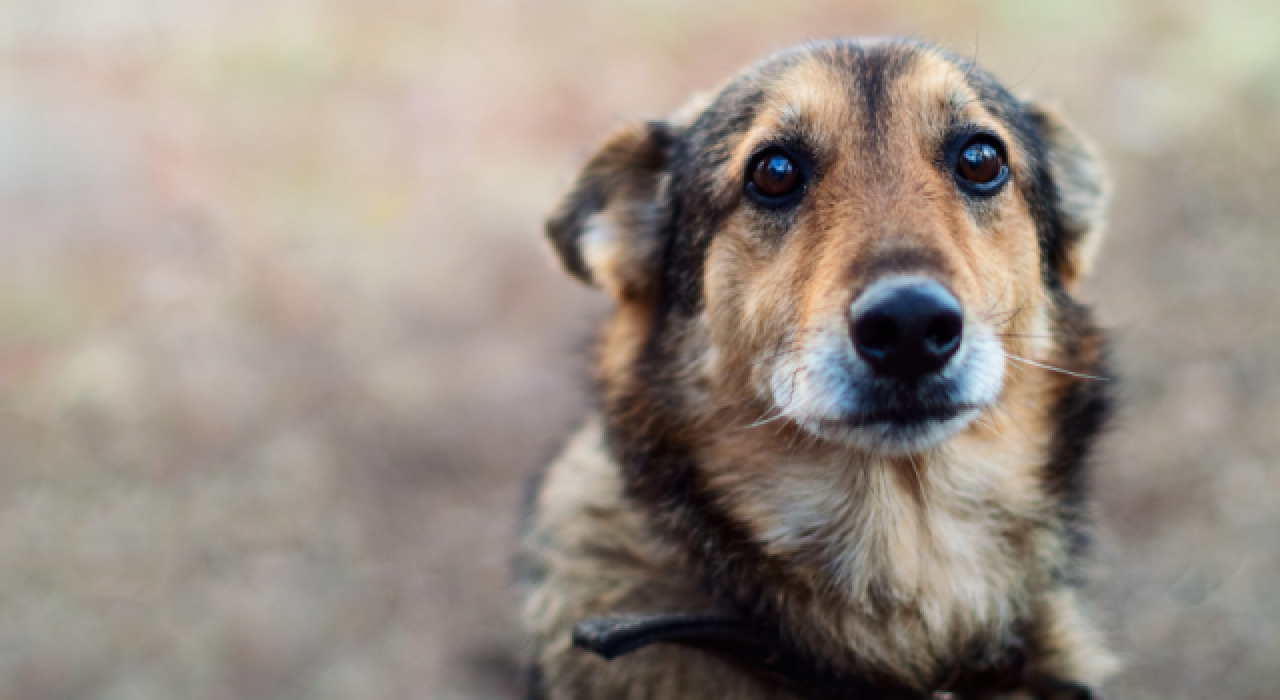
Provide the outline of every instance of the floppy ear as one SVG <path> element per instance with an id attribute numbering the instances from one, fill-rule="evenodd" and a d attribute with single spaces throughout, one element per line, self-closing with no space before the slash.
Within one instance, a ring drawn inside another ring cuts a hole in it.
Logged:
<path id="1" fill-rule="evenodd" d="M 632 300 L 651 295 L 655 290 L 662 247 L 660 240 L 669 157 L 673 139 L 669 123 L 654 121 L 631 126 L 614 133 L 587 163 L 546 224 L 547 234 L 563 266 L 570 274 L 586 283 L 603 287 L 619 300 Z"/>
<path id="2" fill-rule="evenodd" d="M 1056 210 L 1062 227 L 1050 261 L 1069 290 L 1088 274 L 1105 229 L 1105 211 L 1110 192 L 1109 179 L 1094 148 L 1083 138 L 1056 108 L 1036 102 L 1026 104 L 1026 112 L 1045 141 L 1049 172 L 1057 192 Z"/>

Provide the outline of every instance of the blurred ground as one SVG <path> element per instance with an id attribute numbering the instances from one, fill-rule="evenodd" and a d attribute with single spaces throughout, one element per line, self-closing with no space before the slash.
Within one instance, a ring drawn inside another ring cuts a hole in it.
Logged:
<path id="1" fill-rule="evenodd" d="M 1130 668 L 1112 689 L 1114 698 L 1273 698 L 1280 683 L 1280 174 L 1280 6 L 1273 2 L 727 2 L 446 0 L 224 0 L 13 0 L 0 6 L 0 596 L 0 698 L 513 698 L 511 597 L 504 584 L 515 509 L 524 474 L 548 454 L 582 409 L 580 343 L 605 304 L 558 273 L 540 247 L 541 218 L 578 163 L 612 126 L 665 111 L 771 48 L 826 35 L 913 34 L 973 55 L 1011 85 L 1056 98 L 1104 148 L 1118 184 L 1111 237 L 1090 295 L 1117 329 L 1128 409 L 1099 473 L 1106 532 L 1100 545 L 1096 599 Z"/>

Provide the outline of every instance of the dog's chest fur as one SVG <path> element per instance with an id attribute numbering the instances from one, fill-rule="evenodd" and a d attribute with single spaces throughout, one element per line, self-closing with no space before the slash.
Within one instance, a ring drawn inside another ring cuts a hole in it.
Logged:
<path id="1" fill-rule="evenodd" d="M 1044 463 L 1040 446 L 1014 427 L 991 422 L 950 448 L 908 458 L 872 458 L 836 454 L 817 460 L 728 459 L 722 471 L 709 464 L 708 480 L 736 521 L 750 524 L 751 535 L 765 554 L 804 576 L 816 593 L 790 611 L 805 629 L 813 630 L 816 644 L 856 656 L 861 662 L 894 669 L 912 668 L 925 673 L 961 654 L 996 655 L 1027 613 L 1035 588 L 1049 576 L 1038 563 L 1058 560 L 1059 540 L 1045 524 L 1050 521 L 1035 465 Z"/>

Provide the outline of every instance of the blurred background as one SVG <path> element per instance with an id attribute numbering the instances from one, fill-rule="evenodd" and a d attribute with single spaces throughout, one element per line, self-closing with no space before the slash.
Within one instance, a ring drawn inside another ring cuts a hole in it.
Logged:
<path id="1" fill-rule="evenodd" d="M 585 405 L 582 345 L 607 304 L 559 273 L 541 246 L 541 221 L 578 165 L 614 126 L 665 112 L 767 51 L 820 36 L 917 35 L 976 58 L 1016 91 L 1056 99 L 1102 147 L 1117 179 L 1112 231 L 1089 295 L 1116 330 L 1126 409 L 1098 470 L 1103 521 L 1093 598 L 1129 670 L 1112 686 L 1112 698 L 1273 698 L 1280 683 L 1280 155 L 1280 2 L 1249 1 L 849 2 L 503 0 L 8 0 L 0 4 L 0 697 L 17 699 L 516 698 L 514 607 L 506 570 L 522 481 L 578 420 Z"/>

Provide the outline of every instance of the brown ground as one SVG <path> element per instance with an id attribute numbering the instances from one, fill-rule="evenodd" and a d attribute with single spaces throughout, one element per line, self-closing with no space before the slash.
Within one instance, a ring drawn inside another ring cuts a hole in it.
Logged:
<path id="1" fill-rule="evenodd" d="M 914 34 L 972 54 L 1012 85 L 1056 97 L 1103 146 L 1118 180 L 1113 232 L 1091 294 L 1117 329 L 1127 409 L 1099 475 L 1104 521 L 1095 595 L 1130 669 L 1113 687 L 1113 698 L 1275 698 L 1280 676 L 1280 167 L 1280 4 L 1264 2 L 862 2 L 783 3 L 561 0 L 237 0 L 22 0 L 0 6 L 0 601 L 0 698 L 512 698 L 512 609 L 505 568 L 522 476 L 550 451 L 581 409 L 581 340 L 605 304 L 557 273 L 540 247 L 540 219 L 587 150 L 614 124 L 663 111 L 768 49 L 828 35 Z"/>

